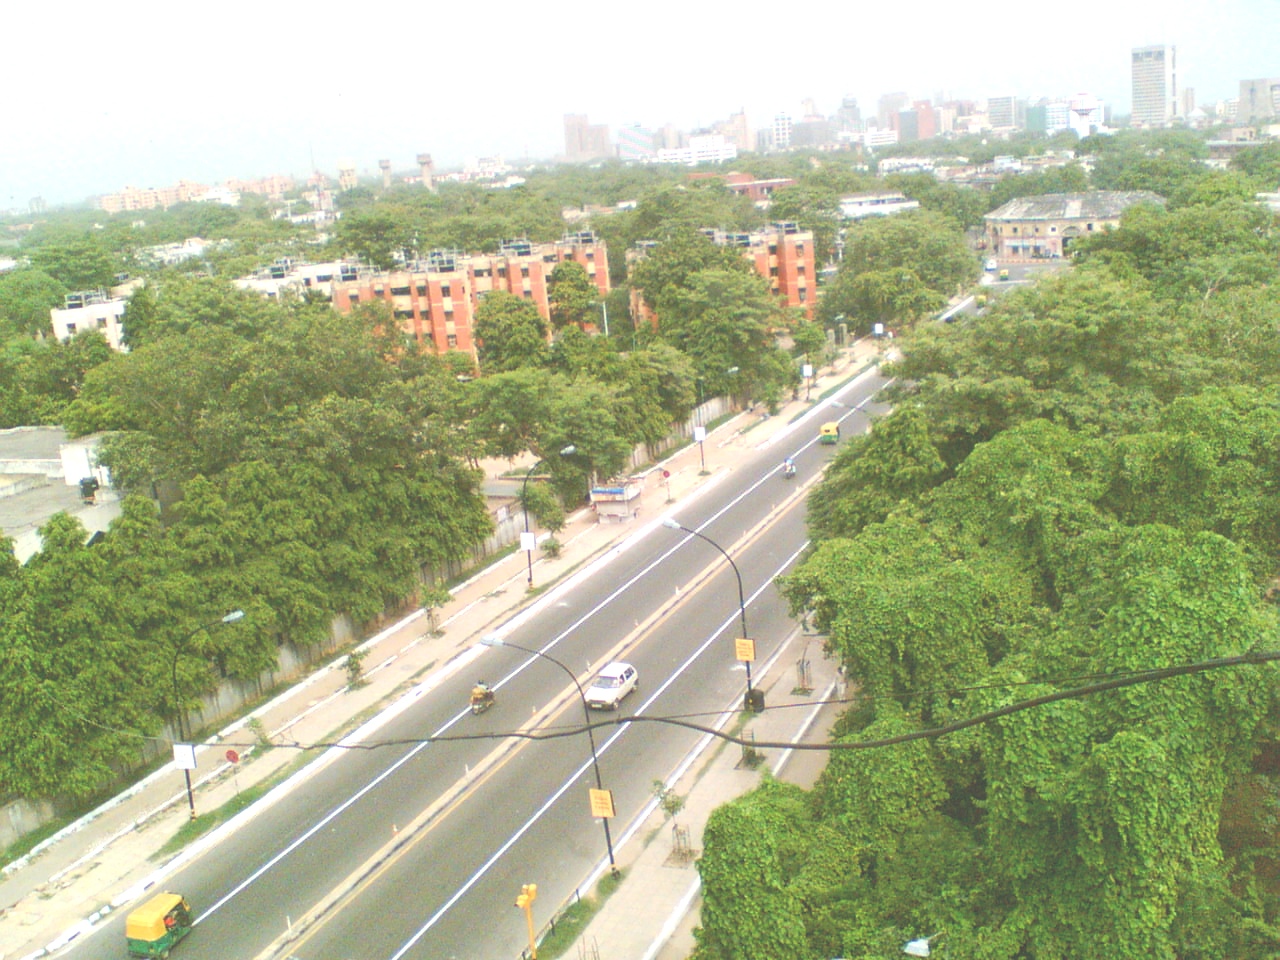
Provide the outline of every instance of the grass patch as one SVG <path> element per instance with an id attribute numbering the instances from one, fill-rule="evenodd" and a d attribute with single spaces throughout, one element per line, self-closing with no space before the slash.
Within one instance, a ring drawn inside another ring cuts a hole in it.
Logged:
<path id="1" fill-rule="evenodd" d="M 265 795 L 278 781 L 273 779 L 245 789 L 234 798 L 212 812 L 200 815 L 196 819 L 185 822 L 151 859 L 162 859 L 183 849 L 186 845 L 235 816 Z"/>
<path id="2" fill-rule="evenodd" d="M 618 889 L 623 878 L 621 873 L 616 877 L 611 873 L 606 875 L 598 882 L 594 895 L 579 899 L 561 911 L 549 925 L 547 932 L 538 945 L 539 960 L 557 960 L 574 946 L 591 920 Z"/>

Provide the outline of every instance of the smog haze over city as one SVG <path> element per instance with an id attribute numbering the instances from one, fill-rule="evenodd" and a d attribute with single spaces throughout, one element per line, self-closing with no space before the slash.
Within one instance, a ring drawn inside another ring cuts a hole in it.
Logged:
<path id="1" fill-rule="evenodd" d="M 1202 108 L 1237 94 L 1241 79 L 1280 75 L 1280 0 L 1224 0 L 1215 4 L 1174 0 L 1157 6 L 1081 0 L 1069 5 L 916 3 L 867 6 L 833 2 L 740 8 L 662 0 L 636 6 L 550 7 L 499 0 L 485 5 L 387 2 L 365 6 L 229 1 L 216 7 L 184 8 L 148 1 L 66 8 L 28 3 L 6 13 L 5 122 L 0 132 L 0 209 L 24 209 L 34 196 L 59 205 L 130 187 L 159 187 L 183 179 L 209 184 L 276 174 L 335 173 L 338 162 L 351 159 L 361 174 L 375 174 L 379 158 L 390 158 L 397 173 L 413 174 L 416 153 L 429 152 L 441 170 L 480 156 L 500 156 L 512 163 L 563 155 L 563 114 L 582 113 L 615 132 L 624 126 L 699 128 L 744 109 L 753 130 L 784 112 L 799 120 L 805 98 L 831 116 L 846 96 L 856 97 L 863 115 L 874 115 L 879 96 L 901 90 L 915 99 L 1097 95 L 1118 116 L 1130 111 L 1129 50 L 1149 43 L 1177 46 L 1178 85 L 1192 87 Z"/>

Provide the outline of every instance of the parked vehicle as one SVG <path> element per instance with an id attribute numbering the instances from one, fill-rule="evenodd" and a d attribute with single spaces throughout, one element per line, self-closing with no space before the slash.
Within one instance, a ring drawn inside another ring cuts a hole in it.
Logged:
<path id="1" fill-rule="evenodd" d="M 638 687 L 638 674 L 635 668 L 627 663 L 614 661 L 608 664 L 600 671 L 585 694 L 587 705 L 594 709 L 618 709 L 622 700 Z"/>
<path id="2" fill-rule="evenodd" d="M 194 919 L 190 906 L 182 895 L 171 893 L 159 893 L 129 914 L 126 920 L 126 936 L 128 952 L 131 957 L 156 958 L 168 958 L 172 947 L 189 933 L 193 927 Z"/>
<path id="3" fill-rule="evenodd" d="M 838 443 L 840 436 L 840 427 L 838 421 L 831 421 L 823 424 L 820 429 L 819 440 L 821 444 L 833 445 Z"/>
<path id="4" fill-rule="evenodd" d="M 989 258 L 985 260 L 984 268 L 986 272 L 995 272 L 998 268 L 998 261 L 994 258 Z"/>

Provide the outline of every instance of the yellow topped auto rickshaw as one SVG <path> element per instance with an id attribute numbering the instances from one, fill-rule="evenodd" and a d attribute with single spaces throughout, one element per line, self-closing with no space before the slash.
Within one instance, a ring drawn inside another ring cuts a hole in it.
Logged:
<path id="1" fill-rule="evenodd" d="M 832 421 L 822 424 L 820 429 L 819 440 L 820 444 L 837 444 L 840 436 L 840 429 L 838 421 Z"/>
<path id="2" fill-rule="evenodd" d="M 194 920 L 189 904 L 180 894 L 161 893 L 156 895 L 128 915 L 126 922 L 126 933 L 128 952 L 131 957 L 156 958 L 167 958 L 173 946 L 191 931 Z"/>

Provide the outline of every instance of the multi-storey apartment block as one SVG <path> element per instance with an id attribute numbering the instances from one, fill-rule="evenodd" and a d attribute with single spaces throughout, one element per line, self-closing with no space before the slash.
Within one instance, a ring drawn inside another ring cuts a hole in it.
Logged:
<path id="1" fill-rule="evenodd" d="M 355 279 L 334 279 L 332 286 L 333 306 L 344 314 L 360 303 L 382 301 L 388 303 L 402 329 L 438 353 L 457 350 L 475 353 L 472 325 L 476 307 L 486 294 L 500 290 L 531 301 L 545 320 L 551 316 L 548 289 L 550 275 L 557 264 L 570 260 L 581 264 L 603 300 L 610 290 L 607 248 L 591 231 L 583 231 L 553 243 L 534 244 L 524 239 L 506 243 L 496 255 L 466 254 L 454 251 L 435 251 L 420 260 L 388 273 L 358 269 Z"/>
<path id="2" fill-rule="evenodd" d="M 123 350 L 123 319 L 126 308 L 125 298 L 111 296 L 101 289 L 70 293 L 64 297 L 64 308 L 54 308 L 50 311 L 53 333 L 58 340 L 65 341 L 86 330 L 99 330 L 113 349 Z"/>

